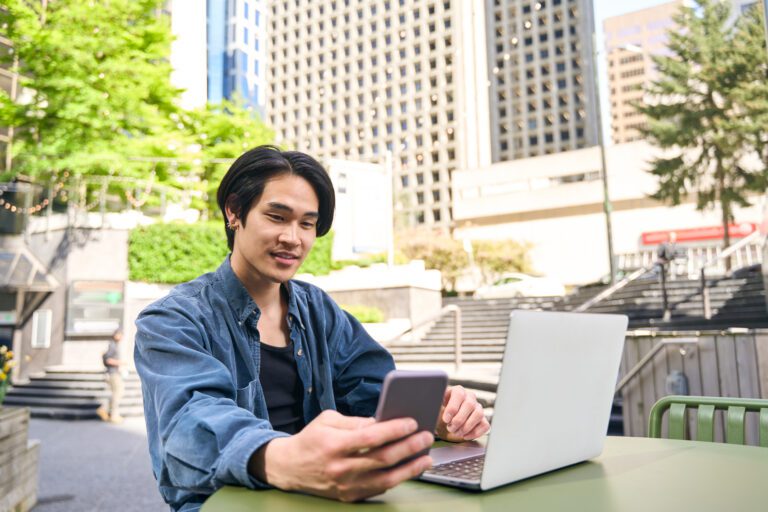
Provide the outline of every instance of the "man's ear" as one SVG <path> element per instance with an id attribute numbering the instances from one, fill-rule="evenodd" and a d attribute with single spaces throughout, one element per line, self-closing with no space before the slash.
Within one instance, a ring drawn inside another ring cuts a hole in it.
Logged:
<path id="1" fill-rule="evenodd" d="M 225 203 L 226 221 L 229 223 L 239 220 L 239 210 L 232 206 L 235 205 L 237 198 L 236 194 L 230 194 L 227 199 Z"/>

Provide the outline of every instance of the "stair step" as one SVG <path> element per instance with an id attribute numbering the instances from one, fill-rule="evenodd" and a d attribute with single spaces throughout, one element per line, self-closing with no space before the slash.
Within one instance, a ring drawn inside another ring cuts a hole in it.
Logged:
<path id="1" fill-rule="evenodd" d="M 106 388 L 99 390 L 58 389 L 44 389 L 32 388 L 25 386 L 17 386 L 12 388 L 8 392 L 7 397 L 20 397 L 24 396 L 33 397 L 41 397 L 58 398 L 62 397 L 71 398 L 102 398 L 111 396 L 111 391 Z M 129 397 L 141 397 L 141 390 L 132 389 L 125 391 L 124 396 Z"/>
<path id="2" fill-rule="evenodd" d="M 76 409 L 57 407 L 40 407 L 34 406 L 29 408 L 31 416 L 35 418 L 55 419 L 76 420 L 80 420 L 99 419 L 95 412 L 96 408 L 86 409 Z M 143 407 L 121 407 L 120 414 L 125 417 L 134 417 L 143 415 Z"/>

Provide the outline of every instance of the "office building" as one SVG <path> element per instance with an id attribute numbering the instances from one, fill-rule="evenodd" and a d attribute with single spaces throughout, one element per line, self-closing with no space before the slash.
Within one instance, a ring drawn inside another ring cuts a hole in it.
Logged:
<path id="1" fill-rule="evenodd" d="M 248 106 L 263 114 L 265 95 L 265 56 L 264 45 L 266 22 L 266 0 L 170 0 L 168 9 L 171 14 L 171 27 L 176 40 L 172 43 L 171 60 L 173 68 L 172 83 L 183 90 L 181 103 L 184 108 L 192 108 L 204 105 L 207 101 L 216 103 L 224 99 L 238 98 Z"/>
<path id="2" fill-rule="evenodd" d="M 486 0 L 488 48 L 491 130 L 493 162 L 511 160 L 587 147 L 597 144 L 597 109 L 595 91 L 592 35 L 594 31 L 592 0 L 524 0 L 520 1 Z"/>
<path id="3" fill-rule="evenodd" d="M 675 29 L 673 17 L 684 3 L 682 0 L 675 1 L 609 18 L 604 21 L 605 42 L 608 67 L 611 113 L 611 133 L 613 142 L 617 144 L 637 140 L 642 138 L 638 130 L 645 125 L 645 117 L 635 108 L 634 104 L 643 101 L 645 88 L 657 78 L 653 56 L 667 54 L 668 31 Z"/>
<path id="4" fill-rule="evenodd" d="M 394 178 L 395 221 L 399 226 L 428 225 L 448 228 L 452 219 L 450 178 L 454 170 L 489 164 L 490 148 L 484 4 L 467 0 L 326 0 L 313 2 L 270 2 L 267 122 L 277 131 L 277 143 L 306 151 L 325 161 L 335 158 L 383 163 L 388 151 L 392 155 Z"/>

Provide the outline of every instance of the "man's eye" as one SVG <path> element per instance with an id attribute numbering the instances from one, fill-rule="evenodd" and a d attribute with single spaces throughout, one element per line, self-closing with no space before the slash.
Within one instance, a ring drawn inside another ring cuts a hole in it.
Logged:
<path id="1" fill-rule="evenodd" d="M 311 229 L 315 228 L 315 224 L 314 222 L 306 221 L 304 222 L 302 222 L 302 226 L 307 229 Z"/>
<path id="2" fill-rule="evenodd" d="M 279 222 L 283 221 L 284 220 L 282 216 L 274 214 L 267 214 L 267 217 L 274 221 Z"/>

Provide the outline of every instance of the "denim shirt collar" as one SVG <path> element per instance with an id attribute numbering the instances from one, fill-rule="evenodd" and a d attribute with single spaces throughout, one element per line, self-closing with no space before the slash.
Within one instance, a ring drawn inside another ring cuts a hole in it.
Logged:
<path id="1" fill-rule="evenodd" d="M 216 271 L 216 276 L 219 281 L 223 292 L 239 323 L 243 323 L 252 313 L 256 313 L 257 319 L 260 315 L 260 311 L 243 284 L 234 272 L 230 263 L 231 253 L 225 259 Z M 288 299 L 288 312 L 289 322 L 294 321 L 303 329 L 305 329 L 301 319 L 298 292 L 297 288 L 293 286 L 291 281 L 286 281 L 282 286 L 286 291 Z M 306 304 L 304 306 L 306 310 Z"/>

